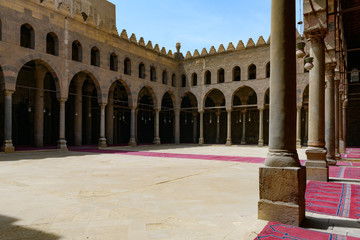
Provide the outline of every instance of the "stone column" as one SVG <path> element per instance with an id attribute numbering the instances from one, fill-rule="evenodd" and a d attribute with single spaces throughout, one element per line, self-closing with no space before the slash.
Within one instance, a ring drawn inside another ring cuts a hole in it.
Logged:
<path id="1" fill-rule="evenodd" d="M 194 121 L 193 126 L 193 143 L 197 143 L 197 138 L 198 140 L 197 135 L 197 129 L 198 125 L 197 122 L 198 124 L 197 117 L 198 113 L 196 111 L 194 114 L 193 112 L 193 117 Z"/>
<path id="2" fill-rule="evenodd" d="M 335 159 L 337 159 L 337 160 L 341 158 L 341 155 L 339 149 L 339 84 L 340 80 L 338 79 L 337 78 L 334 82 L 334 95 L 335 117 Z"/>
<path id="3" fill-rule="evenodd" d="M 334 86 L 334 77 L 335 73 L 334 72 L 336 65 L 336 63 L 326 64 L 326 78 L 325 101 L 325 138 L 327 153 L 326 157 L 329 165 L 336 165 L 335 152 L 335 121 Z"/>
<path id="4" fill-rule="evenodd" d="M 247 110 L 242 110 L 242 115 L 243 113 L 242 119 L 243 119 L 242 123 L 243 123 L 242 133 L 241 144 L 244 145 L 246 144 L 246 114 Z"/>
<path id="5" fill-rule="evenodd" d="M 106 108 L 106 135 L 107 143 L 110 145 L 114 144 L 114 98 L 113 100 L 114 92 L 112 91 L 109 92 L 108 100 L 108 104 Z"/>
<path id="6" fill-rule="evenodd" d="M 135 146 L 137 145 L 136 140 L 135 132 L 136 126 L 136 107 L 131 107 L 131 112 L 130 133 L 130 137 L 129 146 Z"/>
<path id="7" fill-rule="evenodd" d="M 304 138 L 306 141 L 306 145 L 309 143 L 307 143 L 308 141 L 308 125 L 309 121 L 308 114 L 309 116 L 308 111 L 308 106 L 304 106 L 305 118 L 305 124 L 304 122 L 305 127 Z"/>
<path id="8" fill-rule="evenodd" d="M 216 117 L 216 127 L 217 125 L 216 132 L 216 138 L 215 143 L 218 144 L 220 143 L 220 122 L 221 110 L 217 110 L 215 113 Z"/>
<path id="9" fill-rule="evenodd" d="M 155 118 L 154 125 L 155 125 L 154 127 L 155 129 L 154 144 L 159 145 L 161 144 L 161 141 L 159 135 L 159 117 L 160 109 L 155 109 Z"/>
<path id="10" fill-rule="evenodd" d="M 75 113 L 74 120 L 74 144 L 77 146 L 81 146 L 82 144 L 82 97 L 82 87 L 83 83 L 82 79 L 79 78 L 75 80 L 75 96 L 74 115 Z"/>
<path id="11" fill-rule="evenodd" d="M 35 97 L 34 106 L 34 143 L 35 147 L 43 147 L 44 129 L 44 81 L 47 71 L 45 68 L 40 65 L 36 65 L 35 68 L 35 72 L 34 76 L 36 83 Z"/>
<path id="12" fill-rule="evenodd" d="M 339 126 L 338 124 L 339 130 L 339 151 L 341 154 L 345 153 L 344 143 L 343 136 L 343 109 L 342 111 L 343 105 L 343 92 L 342 92 L 339 98 L 339 116 Z"/>
<path id="13" fill-rule="evenodd" d="M 107 146 L 105 134 L 105 111 L 106 103 L 100 103 L 100 137 L 98 143 L 98 147 L 101 148 L 106 148 Z"/>
<path id="14" fill-rule="evenodd" d="M 295 45 L 296 41 L 295 36 L 295 0 L 272 0 L 271 29 L 271 40 L 270 53 L 271 59 L 270 100 L 270 121 L 269 144 L 269 151 L 265 163 L 265 167 L 260 168 L 260 199 L 258 203 L 258 214 L 259 218 L 264 220 L 299 226 L 305 217 L 305 202 L 306 174 L 305 170 L 300 164 L 296 149 L 296 115 L 294 114 L 296 110 L 296 66 Z"/>
<path id="15" fill-rule="evenodd" d="M 342 123 L 343 125 L 342 130 L 343 138 L 342 136 L 343 142 L 343 143 L 341 151 L 345 153 L 346 152 L 347 144 L 347 111 L 348 101 L 346 97 L 342 105 L 342 119 L 343 117 Z"/>
<path id="16" fill-rule="evenodd" d="M 307 159 L 306 164 L 307 178 L 308 180 L 323 181 L 328 181 L 329 175 L 329 171 L 328 164 L 326 160 L 326 156 L 327 152 L 325 146 L 325 50 L 324 39 L 326 35 L 326 30 L 318 30 L 307 34 L 311 41 L 311 55 L 314 59 L 314 66 L 309 75 L 309 132 L 308 147 L 306 151 Z"/>
<path id="17" fill-rule="evenodd" d="M 58 100 L 60 105 L 59 128 L 59 136 L 58 145 L 58 149 L 63 150 L 67 150 L 67 143 L 65 137 L 65 104 L 67 100 L 68 99 L 61 98 L 59 99 Z"/>
<path id="18" fill-rule="evenodd" d="M 297 135 L 296 142 L 297 148 L 301 148 L 302 147 L 301 138 L 301 114 L 302 106 L 297 106 L 297 128 L 296 126 Z"/>
<path id="19" fill-rule="evenodd" d="M 180 144 L 180 109 L 176 108 L 174 112 L 175 122 L 175 144 Z"/>
<path id="20" fill-rule="evenodd" d="M 263 129 L 264 123 L 263 119 L 264 121 L 264 110 L 263 108 L 259 108 L 259 136 L 258 145 L 259 147 L 263 147 L 264 145 L 264 139 L 263 134 L 264 130 Z"/>
<path id="21" fill-rule="evenodd" d="M 227 137 L 226 144 L 227 146 L 231 146 L 232 144 L 231 126 L 232 124 L 232 110 L 230 109 L 231 110 L 227 110 Z"/>
<path id="22" fill-rule="evenodd" d="M 5 95 L 4 100 L 4 138 L 3 149 L 5 153 L 12 153 L 16 150 L 15 149 L 12 142 L 12 94 L 15 92 L 6 90 L 4 92 Z"/>
<path id="23" fill-rule="evenodd" d="M 199 111 L 200 117 L 200 132 L 199 141 L 199 145 L 203 145 L 204 143 L 203 127 L 204 125 L 204 111 Z"/>
<path id="24" fill-rule="evenodd" d="M 85 111 L 85 116 L 86 120 L 85 122 L 86 140 L 86 144 L 91 144 L 92 142 L 92 96 L 91 98 L 92 93 L 91 86 L 86 89 L 86 93 L 87 97 L 86 96 Z"/>

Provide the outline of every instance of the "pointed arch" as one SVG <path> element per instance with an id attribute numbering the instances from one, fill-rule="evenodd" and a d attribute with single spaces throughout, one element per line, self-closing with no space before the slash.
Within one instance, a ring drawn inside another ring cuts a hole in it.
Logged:
<path id="1" fill-rule="evenodd" d="M 74 42 L 73 40 L 72 47 L 72 60 L 75 61 L 82 62 L 82 47 L 81 43 L 77 40 L 75 40 Z"/>
<path id="2" fill-rule="evenodd" d="M 194 72 L 192 75 L 191 80 L 192 78 L 191 83 L 192 81 L 192 86 L 197 86 L 198 84 L 198 78 L 197 73 Z"/>
<path id="3" fill-rule="evenodd" d="M 23 24 L 20 29 L 20 46 L 23 47 L 33 49 L 35 49 L 35 32 L 33 28 L 30 24 L 26 23 L 27 24 Z"/>
<path id="4" fill-rule="evenodd" d="M 204 75 L 205 83 L 205 85 L 210 85 L 211 83 L 211 72 L 208 70 L 207 70 Z"/>
<path id="5" fill-rule="evenodd" d="M 249 80 L 253 80 L 257 79 L 257 68 L 255 64 L 251 64 L 248 68 L 248 78 Z"/>
<path id="6" fill-rule="evenodd" d="M 51 32 L 47 34 L 46 41 L 46 51 L 47 53 L 52 55 L 57 56 L 59 55 L 59 40 L 57 36 L 54 32 Z"/>
<path id="7" fill-rule="evenodd" d="M 233 81 L 241 81 L 241 68 L 239 66 L 235 66 L 233 69 Z"/>
<path id="8" fill-rule="evenodd" d="M 224 83 L 225 81 L 225 72 L 223 68 L 220 68 L 218 71 L 217 78 L 218 76 L 218 83 Z"/>
<path id="9" fill-rule="evenodd" d="M 91 65 L 95 66 L 100 67 L 100 51 L 95 45 L 91 50 Z"/>

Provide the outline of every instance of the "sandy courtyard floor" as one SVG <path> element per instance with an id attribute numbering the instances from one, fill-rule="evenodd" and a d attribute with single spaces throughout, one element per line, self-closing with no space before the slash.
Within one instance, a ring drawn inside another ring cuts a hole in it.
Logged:
<path id="1" fill-rule="evenodd" d="M 257 220 L 258 182 L 258 169 L 261 164 L 186 159 L 132 156 L 117 154 L 98 154 L 75 152 L 37 152 L 17 153 L 10 155 L 0 154 L 0 239 L 39 239 L 43 240 L 62 239 L 117 239 L 143 240 L 150 239 L 163 240 L 222 239 L 254 239 L 268 222 Z M 118 149 L 182 153 L 266 157 L 267 148 L 208 146 L 199 147 L 195 145 L 181 146 L 159 146 L 161 147 L 147 146 L 134 148 L 122 147 Z"/>

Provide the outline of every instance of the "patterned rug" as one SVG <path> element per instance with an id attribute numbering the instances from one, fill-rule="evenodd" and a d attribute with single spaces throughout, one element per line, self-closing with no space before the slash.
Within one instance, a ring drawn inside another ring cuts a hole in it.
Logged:
<path id="1" fill-rule="evenodd" d="M 341 217 L 356 219 L 360 219 L 360 185 L 349 184 L 335 183 L 328 183 L 322 182 L 310 181 L 307 185 L 306 193 L 305 197 L 306 203 L 306 211 L 310 212 Z"/>
<path id="2" fill-rule="evenodd" d="M 253 240 L 276 240 L 280 239 L 297 240 L 359 240 L 360 238 L 346 236 L 326 233 L 314 231 L 282 224 L 274 222 L 269 222 L 269 223 L 258 236 Z"/>
<path id="3" fill-rule="evenodd" d="M 337 166 L 330 166 L 329 169 L 329 176 L 332 177 L 337 178 L 356 179 L 360 179 L 360 168 L 356 167 Z"/>

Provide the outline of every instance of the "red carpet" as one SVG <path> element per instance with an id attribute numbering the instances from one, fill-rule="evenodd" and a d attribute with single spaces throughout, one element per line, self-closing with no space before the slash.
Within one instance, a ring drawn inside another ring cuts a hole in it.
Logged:
<path id="1" fill-rule="evenodd" d="M 329 169 L 329 176 L 332 177 L 339 178 L 356 179 L 360 179 L 360 168 L 355 167 L 337 166 L 330 166 Z"/>
<path id="2" fill-rule="evenodd" d="M 330 215 L 348 218 L 356 219 L 360 219 L 360 185 L 336 183 L 327 183 L 323 182 L 309 181 L 307 188 L 305 197 L 306 201 L 306 211 L 313 212 L 321 214 Z"/>
<path id="3" fill-rule="evenodd" d="M 360 238 L 345 236 L 333 234 L 319 232 L 291 226 L 278 223 L 274 222 L 270 222 L 258 236 L 258 237 L 253 240 L 276 240 L 280 239 L 297 240 L 359 240 Z"/>
<path id="4" fill-rule="evenodd" d="M 221 156 L 217 155 L 211 155 L 189 154 L 166 153 L 155 152 L 135 151 L 114 150 L 108 149 L 86 148 L 72 148 L 71 151 L 86 152 L 94 153 L 117 154 L 127 155 L 140 156 L 153 157 L 174 158 L 195 159 L 206 160 L 229 161 L 235 162 L 256 163 L 264 163 L 265 159 L 264 158 L 254 157 Z"/>

